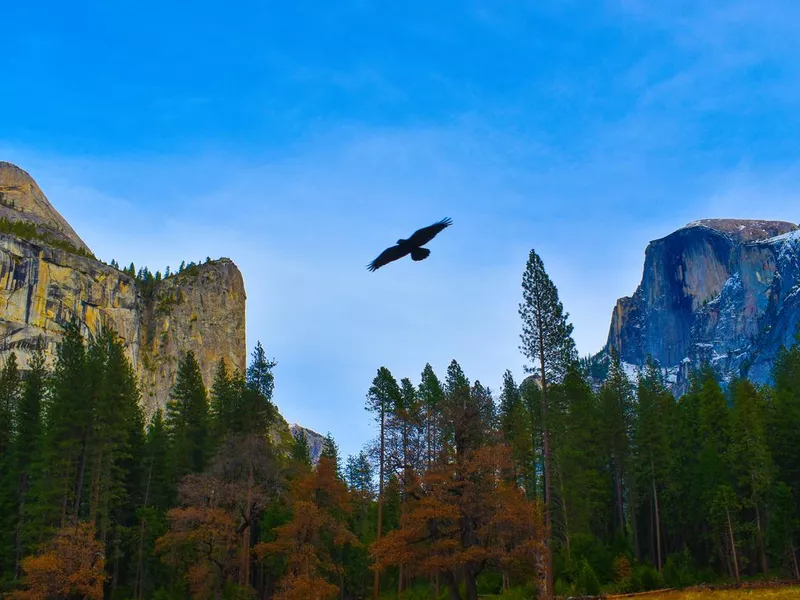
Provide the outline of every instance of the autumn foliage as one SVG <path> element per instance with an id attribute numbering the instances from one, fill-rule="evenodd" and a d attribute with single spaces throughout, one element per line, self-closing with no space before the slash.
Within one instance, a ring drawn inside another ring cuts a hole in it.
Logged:
<path id="1" fill-rule="evenodd" d="M 334 464 L 328 457 L 322 456 L 313 471 L 294 481 L 291 492 L 293 514 L 291 521 L 275 529 L 276 541 L 258 544 L 254 550 L 261 559 L 274 553 L 287 557 L 287 568 L 285 576 L 280 580 L 275 600 L 328 600 L 336 597 L 341 588 L 329 581 L 341 579 L 344 566 L 335 560 L 335 551 L 347 545 L 358 545 L 358 540 L 347 527 L 347 518 L 352 510 L 350 495 L 345 483 L 337 478 Z"/>
<path id="2" fill-rule="evenodd" d="M 23 589 L 15 591 L 10 596 L 12 600 L 48 600 L 54 598 L 81 598 L 87 600 L 101 600 L 103 596 L 103 584 L 106 579 L 103 546 L 95 537 L 95 528 L 91 522 L 81 522 L 76 525 L 69 525 L 61 528 L 50 542 L 46 543 L 37 555 L 27 557 L 22 560 L 22 568 L 24 572 Z"/>
<path id="3" fill-rule="evenodd" d="M 542 571 L 543 527 L 540 507 L 537 503 L 526 500 L 521 489 L 512 483 L 501 479 L 500 474 L 509 467 L 510 459 L 507 448 L 501 445 L 489 445 L 477 449 L 460 462 L 450 462 L 430 468 L 408 493 L 410 497 L 408 508 L 400 523 L 400 528 L 389 533 L 372 547 L 376 569 L 384 569 L 393 565 L 404 565 L 411 576 L 440 576 L 450 586 L 455 588 L 461 572 L 466 573 L 468 597 L 478 575 L 487 567 L 497 568 L 519 581 L 540 578 Z"/>

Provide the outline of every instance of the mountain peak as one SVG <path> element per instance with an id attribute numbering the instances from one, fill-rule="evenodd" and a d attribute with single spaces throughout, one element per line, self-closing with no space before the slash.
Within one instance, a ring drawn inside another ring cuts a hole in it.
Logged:
<path id="1" fill-rule="evenodd" d="M 13 222 L 25 222 L 33 224 L 40 233 L 46 234 L 57 240 L 68 243 L 78 249 L 90 252 L 88 247 L 59 212 L 54 208 L 33 178 L 24 170 L 9 162 L 0 161 L 0 218 L 5 218 Z"/>
<path id="2" fill-rule="evenodd" d="M 681 229 L 688 229 L 702 227 L 714 230 L 732 236 L 739 242 L 757 241 L 772 238 L 798 229 L 798 225 L 786 221 L 741 219 L 703 219 L 691 222 Z"/>

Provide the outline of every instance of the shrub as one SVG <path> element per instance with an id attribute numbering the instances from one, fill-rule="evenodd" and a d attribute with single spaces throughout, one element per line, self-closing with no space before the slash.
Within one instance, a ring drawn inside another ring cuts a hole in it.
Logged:
<path id="1" fill-rule="evenodd" d="M 584 559 L 582 563 L 576 584 L 577 592 L 587 595 L 599 595 L 601 588 L 600 583 L 594 571 L 588 561 Z"/>

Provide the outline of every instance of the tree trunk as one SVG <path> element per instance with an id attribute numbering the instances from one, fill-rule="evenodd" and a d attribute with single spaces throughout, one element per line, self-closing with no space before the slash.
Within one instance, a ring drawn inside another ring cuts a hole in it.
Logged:
<path id="1" fill-rule="evenodd" d="M 615 462 L 617 463 L 615 466 L 615 485 L 617 500 L 617 519 L 623 536 L 625 535 L 626 529 L 624 516 L 623 499 L 622 494 L 621 467 L 619 464 L 619 458 L 615 456 Z"/>
<path id="2" fill-rule="evenodd" d="M 466 600 L 478 600 L 478 590 L 477 586 L 476 577 L 470 568 L 466 568 L 465 571 L 465 576 Z"/>
<path id="3" fill-rule="evenodd" d="M 140 532 L 138 549 L 137 566 L 134 584 L 134 599 L 141 600 L 143 589 L 143 556 L 144 534 L 146 526 L 146 518 L 143 517 L 140 526 Z M 143 508 L 146 509 L 148 505 L 152 474 L 154 463 L 154 454 L 151 458 L 151 463 L 148 471 L 148 475 L 144 499 Z"/>
<path id="4" fill-rule="evenodd" d="M 74 504 L 73 515 L 76 521 L 78 520 L 80 506 L 82 498 L 83 484 L 87 459 L 88 435 L 87 433 L 83 438 L 78 471 L 75 483 L 75 500 Z"/>
<path id="5" fill-rule="evenodd" d="M 242 532 L 242 548 L 240 584 L 244 586 L 248 586 L 250 582 L 250 570 L 251 556 L 250 549 L 252 517 L 252 494 L 254 483 L 254 476 L 252 460 L 249 460 L 247 499 L 245 514 L 246 522 L 244 530 Z"/>
<path id="6" fill-rule="evenodd" d="M 450 571 L 445 571 L 445 577 L 446 583 L 448 587 L 449 592 L 450 600 L 462 600 L 454 574 Z"/>
<path id="7" fill-rule="evenodd" d="M 726 507 L 726 514 L 732 554 L 733 561 L 733 565 L 734 573 L 737 584 L 740 584 L 740 577 L 734 536 L 732 526 L 729 509 Z"/>
<path id="8" fill-rule="evenodd" d="M 556 458 L 560 490 L 565 532 L 565 542 L 568 559 L 571 557 L 571 548 L 566 500 L 564 490 L 563 475 L 561 469 L 560 462 L 558 458 L 558 454 L 556 454 Z"/>
<path id="9" fill-rule="evenodd" d="M 545 552 L 545 590 L 544 599 L 553 600 L 553 567 L 552 544 L 552 529 L 550 509 L 551 492 L 550 453 L 550 446 L 549 431 L 547 423 L 547 394 L 544 347 L 540 344 L 540 362 L 542 393 L 542 422 L 544 465 L 544 500 Z"/>
<path id="10" fill-rule="evenodd" d="M 661 530 L 660 524 L 659 503 L 657 489 L 654 474 L 651 479 L 652 485 L 654 503 L 655 513 L 655 522 L 656 544 L 657 570 L 661 573 L 662 565 L 662 553 Z M 651 457 L 651 473 L 654 473 L 654 466 Z"/>
<path id="11" fill-rule="evenodd" d="M 633 532 L 635 555 L 637 561 L 641 561 L 641 550 L 636 509 L 636 498 L 635 493 L 631 492 L 630 506 L 631 526 Z M 635 488 L 635 484 L 630 487 Z"/>
<path id="12" fill-rule="evenodd" d="M 800 580 L 800 567 L 798 563 L 796 552 L 793 541 L 790 541 L 790 549 L 792 560 L 795 579 Z"/>
<path id="13" fill-rule="evenodd" d="M 377 517 L 377 534 L 376 541 L 380 541 L 382 530 L 383 502 L 384 461 L 385 447 L 385 409 L 382 403 L 381 408 L 380 443 L 379 472 L 378 514 Z M 380 572 L 376 569 L 374 573 L 373 596 L 373 600 L 378 600 L 380 585 Z"/>
<path id="14" fill-rule="evenodd" d="M 758 545 L 759 554 L 762 573 L 766 576 L 768 573 L 768 564 L 765 549 L 764 538 L 758 502 L 755 502 L 756 520 L 757 527 Z"/>

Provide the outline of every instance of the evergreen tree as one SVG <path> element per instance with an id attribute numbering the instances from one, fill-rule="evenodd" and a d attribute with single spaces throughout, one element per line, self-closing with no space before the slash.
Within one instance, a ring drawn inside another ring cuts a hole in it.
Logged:
<path id="1" fill-rule="evenodd" d="M 0 574 L 13 572 L 14 556 L 15 502 L 15 495 L 18 476 L 15 453 L 13 451 L 18 429 L 17 420 L 19 409 L 20 377 L 17 365 L 16 354 L 12 352 L 7 358 L 0 375 Z"/>
<path id="2" fill-rule="evenodd" d="M 510 447 L 513 462 L 512 479 L 525 490 L 529 497 L 535 497 L 535 491 L 530 483 L 530 473 L 534 468 L 531 460 L 535 451 L 531 429 L 531 423 L 525 409 L 520 388 L 516 383 L 510 371 L 506 370 L 503 376 L 503 382 L 499 402 L 498 419 L 500 431 L 504 442 Z"/>
<path id="3" fill-rule="evenodd" d="M 380 367 L 367 394 L 366 410 L 373 413 L 379 427 L 378 454 L 379 471 L 378 486 L 378 507 L 376 540 L 380 540 L 382 534 L 383 514 L 384 479 L 386 472 L 386 439 L 387 419 L 393 407 L 400 403 L 400 389 L 394 377 L 386 367 Z M 380 588 L 380 572 L 375 570 L 373 590 L 373 599 L 377 600 Z"/>
<path id="4" fill-rule="evenodd" d="M 375 494 L 373 469 L 366 452 L 363 450 L 356 455 L 352 455 L 348 456 L 346 467 L 346 480 L 350 490 L 368 499 L 373 498 Z"/>
<path id="5" fill-rule="evenodd" d="M 652 561 L 660 572 L 663 564 L 665 538 L 663 533 L 664 523 L 662 515 L 663 493 L 668 484 L 670 452 L 670 424 L 674 422 L 675 403 L 672 394 L 667 390 L 660 369 L 648 355 L 644 373 L 639 379 L 637 390 L 637 416 L 634 435 L 635 461 L 634 467 L 641 490 L 640 495 L 642 507 L 648 509 L 650 530 L 649 535 Z"/>
<path id="6" fill-rule="evenodd" d="M 609 469 L 611 473 L 615 502 L 615 510 L 613 514 L 613 528 L 624 537 L 626 533 L 626 491 L 633 491 L 633 486 L 627 486 L 627 479 L 631 476 L 630 469 L 631 450 L 630 446 L 633 423 L 633 406 L 634 392 L 633 387 L 622 368 L 620 358 L 615 349 L 611 347 L 609 374 L 600 391 L 600 400 L 603 422 L 605 453 L 609 461 Z"/>
<path id="7" fill-rule="evenodd" d="M 170 444 L 174 473 L 177 479 L 189 473 L 199 473 L 204 469 L 208 456 L 209 430 L 208 400 L 200 369 L 192 351 L 188 351 L 180 361 L 176 381 L 167 404 L 166 423 L 170 436 Z"/>
<path id="8" fill-rule="evenodd" d="M 744 379 L 733 381 L 730 388 L 733 405 L 731 424 L 731 443 L 730 454 L 733 469 L 744 504 L 750 513 L 755 524 L 754 540 L 760 569 L 765 576 L 769 571 L 767 559 L 765 532 L 765 507 L 769 491 L 774 482 L 774 468 L 766 436 L 765 405 L 762 395 L 750 382 Z"/>
<path id="9" fill-rule="evenodd" d="M 423 411 L 425 427 L 426 459 L 429 468 L 438 455 L 441 449 L 441 412 L 444 395 L 442 385 L 430 364 L 426 363 L 421 375 L 421 381 L 419 385 L 418 392 Z"/>
<path id="10" fill-rule="evenodd" d="M 29 532 L 25 519 L 30 513 L 27 503 L 35 468 L 39 469 L 41 464 L 38 458 L 44 444 L 43 411 L 45 400 L 47 372 L 45 366 L 45 360 L 40 339 L 28 361 L 28 371 L 23 383 L 17 418 L 17 435 L 14 445 L 15 468 L 18 478 L 16 493 L 17 515 L 15 537 L 15 564 L 19 565 L 23 555 L 31 550 Z M 18 565 L 16 574 L 19 575 Z"/>
<path id="11" fill-rule="evenodd" d="M 28 505 L 35 523 L 34 544 L 42 541 L 51 530 L 77 519 L 84 489 L 93 409 L 87 390 L 88 377 L 85 348 L 78 321 L 74 318 L 65 328 L 62 340 L 58 345 L 45 421 L 45 430 L 41 453 L 41 469 L 36 474 L 35 491 L 36 503 Z"/>
<path id="12" fill-rule="evenodd" d="M 210 417 L 215 445 L 219 444 L 226 434 L 236 429 L 235 425 L 237 406 L 233 382 L 224 359 L 220 359 L 217 365 L 211 390 L 210 409 Z"/>
<path id="13" fill-rule="evenodd" d="M 542 393 L 542 410 L 541 414 L 543 439 L 544 479 L 544 515 L 545 527 L 549 533 L 551 528 L 550 513 L 551 480 L 550 445 L 547 417 L 547 383 L 561 381 L 569 365 L 578 360 L 572 336 L 572 325 L 567 322 L 569 314 L 564 312 L 556 287 L 547 274 L 542 261 L 535 251 L 531 249 L 523 280 L 523 300 L 519 309 L 523 324 L 521 350 L 528 360 L 537 365 L 525 368 L 540 378 Z M 553 599 L 553 566 L 550 533 L 547 534 L 545 597 L 549 600 Z"/>
<path id="14" fill-rule="evenodd" d="M 294 434 L 294 441 L 291 454 L 293 459 L 299 464 L 310 468 L 312 464 L 311 459 L 311 450 L 305 431 L 301 429 Z"/>
<path id="15" fill-rule="evenodd" d="M 276 361 L 267 359 L 264 350 L 259 340 L 251 356 L 251 361 L 246 374 L 248 387 L 258 392 L 269 401 L 272 400 L 274 388 L 274 376 L 271 370 L 277 365 Z"/>
<path id="16" fill-rule="evenodd" d="M 330 460 L 334 467 L 334 471 L 338 479 L 342 479 L 341 462 L 339 454 L 339 448 L 330 432 L 328 432 L 323 442 L 321 453 L 321 457 L 323 456 Z"/>

